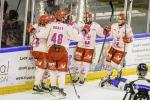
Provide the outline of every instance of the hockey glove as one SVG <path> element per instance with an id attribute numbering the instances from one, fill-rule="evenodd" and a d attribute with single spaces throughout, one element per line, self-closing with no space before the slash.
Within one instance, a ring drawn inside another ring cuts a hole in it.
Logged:
<path id="1" fill-rule="evenodd" d="M 111 26 L 106 26 L 104 29 L 103 34 L 107 37 L 109 37 L 111 33 L 110 34 L 111 30 Z"/>

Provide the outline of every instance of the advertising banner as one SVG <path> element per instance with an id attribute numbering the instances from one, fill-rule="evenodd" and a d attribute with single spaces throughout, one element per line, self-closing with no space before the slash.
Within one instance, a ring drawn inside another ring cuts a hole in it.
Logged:
<path id="1" fill-rule="evenodd" d="M 127 52 L 128 52 L 126 56 L 126 65 L 127 69 L 129 67 L 133 67 L 140 63 L 144 63 L 149 64 L 150 62 L 150 37 L 146 37 L 148 38 L 139 38 L 134 40 L 134 41 L 129 47 Z"/>
<path id="2" fill-rule="evenodd" d="M 16 51 L 10 52 L 0 53 L 0 62 L 1 60 L 0 67 L 0 87 L 11 86 L 22 84 L 23 84 L 27 81 L 29 80 L 33 80 L 33 76 L 35 68 L 35 66 L 33 62 L 33 59 L 30 54 L 29 50 L 24 50 L 22 51 Z"/>

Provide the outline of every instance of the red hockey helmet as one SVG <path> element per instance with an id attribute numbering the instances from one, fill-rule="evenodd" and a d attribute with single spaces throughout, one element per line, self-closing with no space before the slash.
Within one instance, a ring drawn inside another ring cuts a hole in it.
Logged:
<path id="1" fill-rule="evenodd" d="M 66 12 L 62 11 L 61 12 L 60 10 L 56 12 L 55 15 L 56 20 L 62 21 L 63 19 L 67 14 Z"/>
<path id="2" fill-rule="evenodd" d="M 47 15 L 43 15 L 41 16 L 40 16 L 39 20 L 39 24 L 45 25 L 46 24 L 51 20 L 51 17 Z"/>

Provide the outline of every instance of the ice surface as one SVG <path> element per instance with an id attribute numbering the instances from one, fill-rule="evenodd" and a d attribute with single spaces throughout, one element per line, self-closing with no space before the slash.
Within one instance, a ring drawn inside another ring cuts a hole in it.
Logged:
<path id="1" fill-rule="evenodd" d="M 85 85 L 81 86 L 76 85 L 76 87 L 77 91 L 80 96 L 80 100 L 122 100 L 123 96 L 124 96 L 125 92 L 115 88 L 102 88 L 98 87 L 99 81 L 98 79 L 97 81 L 89 82 L 85 83 Z M 59 100 L 55 98 L 48 94 L 32 94 L 32 91 L 26 91 L 28 92 L 17 93 L 13 94 L 3 95 L 0 96 L 0 100 Z M 71 84 L 66 86 L 65 90 L 67 94 L 67 95 L 66 99 L 63 100 L 78 100 L 75 94 L 73 86 Z M 135 75 L 131 75 L 133 76 L 128 76 L 126 77 L 130 80 L 134 80 L 138 77 Z M 149 77 L 146 77 L 150 79 L 150 75 L 146 75 Z"/>

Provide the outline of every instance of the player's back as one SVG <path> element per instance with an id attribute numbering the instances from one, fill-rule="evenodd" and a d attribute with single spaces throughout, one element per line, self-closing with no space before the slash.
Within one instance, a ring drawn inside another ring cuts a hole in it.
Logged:
<path id="1" fill-rule="evenodd" d="M 67 30 L 71 30 L 71 26 L 70 28 L 68 25 L 61 22 L 53 22 L 52 24 L 51 22 L 50 28 L 50 32 L 49 33 L 47 45 L 49 46 L 53 46 L 51 45 L 55 44 L 67 47 L 69 46 L 69 40 L 70 42 L 68 33 L 69 31 Z"/>
<path id="2" fill-rule="evenodd" d="M 36 28 L 36 33 L 32 33 L 32 35 L 30 37 L 30 42 L 32 46 L 34 51 L 38 51 L 47 52 L 47 47 L 46 43 L 49 30 L 46 26 L 39 26 L 37 27 Z"/>
<path id="3" fill-rule="evenodd" d="M 139 90 L 144 89 L 148 91 L 150 91 L 150 80 L 144 79 L 140 79 L 136 81 L 135 81 L 133 86 L 135 90 L 136 89 Z"/>

